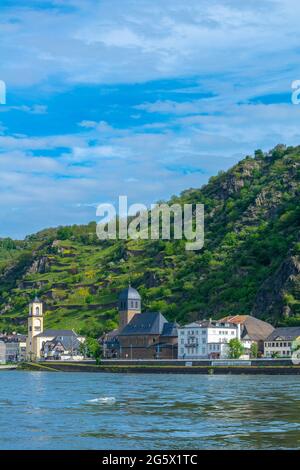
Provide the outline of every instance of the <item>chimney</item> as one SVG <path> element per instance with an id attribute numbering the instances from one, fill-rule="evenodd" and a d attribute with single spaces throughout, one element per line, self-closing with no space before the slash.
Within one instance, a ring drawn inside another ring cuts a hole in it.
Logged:
<path id="1" fill-rule="evenodd" d="M 241 326 L 239 322 L 237 325 L 237 339 L 240 340 L 241 338 Z"/>

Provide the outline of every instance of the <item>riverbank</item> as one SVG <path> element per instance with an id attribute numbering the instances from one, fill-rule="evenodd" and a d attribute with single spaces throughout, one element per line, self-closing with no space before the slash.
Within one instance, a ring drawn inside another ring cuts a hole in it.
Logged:
<path id="1" fill-rule="evenodd" d="M 211 375 L 230 374 L 237 375 L 241 374 L 254 375 L 300 375 L 300 366 L 294 365 L 262 365 L 258 366 L 252 365 L 232 365 L 228 366 L 224 365 L 169 365 L 135 364 L 131 365 L 127 364 L 90 364 L 70 362 L 49 362 L 45 363 L 21 363 L 17 369 L 34 371 L 57 372 L 91 372 L 96 373 L 151 374 L 198 374 Z"/>
<path id="2" fill-rule="evenodd" d="M 17 365 L 13 365 L 7 364 L 9 365 L 2 365 L 4 364 L 0 365 L 0 371 L 3 370 L 14 370 L 18 368 L 18 366 Z"/>

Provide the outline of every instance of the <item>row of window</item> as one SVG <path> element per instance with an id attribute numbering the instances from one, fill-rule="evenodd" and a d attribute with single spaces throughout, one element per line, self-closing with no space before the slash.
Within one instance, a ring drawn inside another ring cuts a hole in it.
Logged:
<path id="1" fill-rule="evenodd" d="M 188 355 L 198 354 L 198 349 L 196 348 L 192 348 L 188 351 Z M 180 351 L 181 355 L 184 355 L 186 352 L 184 348 L 180 348 Z M 206 349 L 204 348 L 202 348 L 202 355 L 205 355 L 206 353 Z"/>
<path id="2" fill-rule="evenodd" d="M 132 300 L 128 301 L 128 307 L 127 306 L 127 301 L 121 301 L 120 303 L 120 307 L 122 310 L 126 310 L 128 308 L 132 308 L 137 309 L 139 308 L 139 302 L 137 301 Z"/>
<path id="3" fill-rule="evenodd" d="M 292 343 L 290 342 L 269 342 L 264 344 L 266 344 L 266 347 L 290 347 Z"/>
<path id="4" fill-rule="evenodd" d="M 236 331 L 232 330 L 214 330 L 213 334 L 214 333 L 216 335 L 230 335 L 228 334 L 234 335 Z M 197 330 L 199 329 L 195 330 L 188 330 L 186 331 L 187 335 L 199 335 L 200 330 L 202 334 L 206 334 L 206 329 Z M 185 330 L 180 330 L 180 335 L 184 335 L 185 334 Z"/>
<path id="5" fill-rule="evenodd" d="M 180 335 L 184 335 L 186 331 L 187 335 L 198 335 L 201 330 L 202 335 L 203 334 L 206 334 L 206 329 L 200 329 L 202 330 L 195 329 L 197 330 L 180 330 Z"/>

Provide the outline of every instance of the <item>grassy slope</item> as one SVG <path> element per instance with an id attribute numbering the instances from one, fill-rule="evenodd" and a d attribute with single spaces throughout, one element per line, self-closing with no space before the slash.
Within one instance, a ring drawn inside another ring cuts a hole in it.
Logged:
<path id="1" fill-rule="evenodd" d="M 2 274 L 0 289 L 0 329 L 24 329 L 28 301 L 37 292 L 47 304 L 46 327 L 72 327 L 81 332 L 96 335 L 115 326 L 117 318 L 115 303 L 119 290 L 127 284 L 129 279 L 141 291 L 145 308 L 159 309 L 169 318 L 184 322 L 206 316 L 219 317 L 229 314 L 259 312 L 260 317 L 283 323 L 282 314 L 288 307 L 290 318 L 284 322 L 300 323 L 300 276 L 297 272 L 289 273 L 289 260 L 293 259 L 294 264 L 299 262 L 300 246 L 299 231 L 300 221 L 299 198 L 300 148 L 285 148 L 278 146 L 265 156 L 259 150 L 253 158 L 248 157 L 227 172 L 212 178 L 207 185 L 200 189 L 192 189 L 172 198 L 170 202 L 205 204 L 205 248 L 200 252 L 185 252 L 183 241 L 133 241 L 99 242 L 95 235 L 95 224 L 45 230 L 20 242 L 3 241 L 0 245 L 0 267 Z M 272 285 L 276 285 L 277 293 L 263 287 L 269 278 Z M 257 308 L 258 299 L 263 304 L 263 308 Z M 282 262 L 287 266 L 282 274 Z"/>

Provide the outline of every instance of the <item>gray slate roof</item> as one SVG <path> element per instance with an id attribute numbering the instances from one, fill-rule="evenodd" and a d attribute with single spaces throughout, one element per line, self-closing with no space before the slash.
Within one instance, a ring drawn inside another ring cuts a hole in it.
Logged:
<path id="1" fill-rule="evenodd" d="M 47 329 L 35 336 L 38 337 L 54 337 L 52 338 L 59 336 L 79 336 L 72 330 L 63 330 Z"/>
<path id="2" fill-rule="evenodd" d="M 234 324 L 220 320 L 204 320 L 206 319 L 193 322 L 204 328 L 227 328 L 231 329 L 236 327 Z"/>
<path id="3" fill-rule="evenodd" d="M 177 323 L 168 323 L 170 322 L 163 324 L 162 336 L 172 337 L 176 337 L 178 336 L 177 327 L 178 327 Z"/>
<path id="4" fill-rule="evenodd" d="M 47 341 L 44 345 L 43 349 L 45 349 L 46 344 L 54 349 L 57 345 L 61 344 L 63 347 L 65 351 L 69 351 L 73 350 L 74 351 L 78 350 L 81 344 L 77 337 L 73 336 L 60 336 L 56 337 L 52 340 Z"/>
<path id="5" fill-rule="evenodd" d="M 57 344 L 60 343 L 64 346 L 65 350 L 74 350 L 79 349 L 81 343 L 80 342 L 77 338 L 78 337 L 66 336 L 56 336 L 58 337 L 54 338 L 53 343 Z"/>
<path id="6" fill-rule="evenodd" d="M 137 290 L 130 286 L 129 287 L 125 289 L 121 292 L 119 296 L 119 300 L 141 300 L 141 297 Z"/>
<path id="7" fill-rule="evenodd" d="M 164 316 L 159 312 L 146 312 L 144 313 L 136 314 L 132 319 L 123 329 L 118 336 L 144 335 L 150 334 L 158 335 L 162 334 L 163 329 L 165 324 L 168 323 Z"/>
<path id="8" fill-rule="evenodd" d="M 277 328 L 267 337 L 266 341 L 274 341 L 278 337 L 283 338 L 281 339 L 291 341 L 293 340 L 300 336 L 300 327 L 279 327 L 281 328 Z"/>

